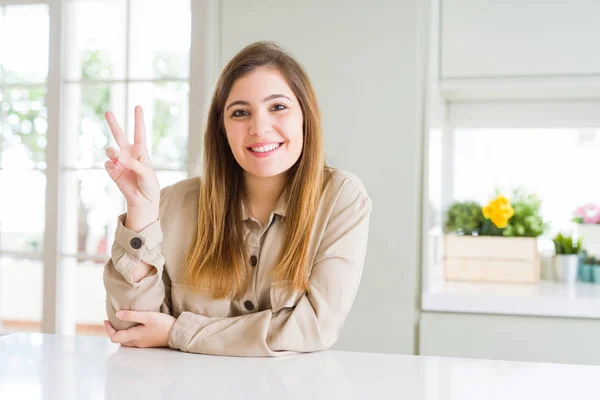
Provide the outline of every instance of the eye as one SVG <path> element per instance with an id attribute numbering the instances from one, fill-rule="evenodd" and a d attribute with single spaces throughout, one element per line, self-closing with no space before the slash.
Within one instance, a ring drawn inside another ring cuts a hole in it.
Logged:
<path id="1" fill-rule="evenodd" d="M 288 108 L 284 105 L 282 104 L 276 104 L 270 109 L 273 111 L 281 111 Z"/>
<path id="2" fill-rule="evenodd" d="M 234 117 L 240 117 L 247 116 L 248 114 L 248 112 L 246 110 L 242 109 L 238 109 L 233 112 L 231 116 Z"/>

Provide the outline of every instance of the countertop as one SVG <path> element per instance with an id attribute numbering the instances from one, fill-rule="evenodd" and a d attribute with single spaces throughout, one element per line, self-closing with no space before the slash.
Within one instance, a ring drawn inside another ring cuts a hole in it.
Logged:
<path id="1" fill-rule="evenodd" d="M 567 285 L 561 282 L 541 281 L 536 284 L 513 284 L 454 282 L 437 281 L 429 284 L 422 294 L 422 310 L 429 311 L 474 313 L 489 314 L 522 315 L 575 318 L 600 318 L 600 284 L 578 282 L 573 285 Z"/>
<path id="2" fill-rule="evenodd" d="M 0 337 L 0 399 L 43 399 L 47 400 L 90 399 L 241 399 L 372 399 L 383 398 L 429 400 L 452 399 L 461 400 L 502 399 L 598 399 L 600 390 L 596 382 L 600 372 L 600 367 L 588 366 L 445 358 L 388 354 L 329 351 L 272 358 L 246 358 L 210 356 L 185 353 L 169 349 L 141 349 L 120 347 L 101 337 L 65 336 L 18 333 Z"/>

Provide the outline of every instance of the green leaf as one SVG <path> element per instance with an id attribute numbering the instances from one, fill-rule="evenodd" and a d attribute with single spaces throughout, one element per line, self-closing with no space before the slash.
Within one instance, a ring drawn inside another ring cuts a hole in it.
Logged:
<path id="1" fill-rule="evenodd" d="M 445 231 L 450 232 L 469 235 L 480 233 L 482 223 L 484 219 L 482 213 L 481 206 L 475 202 L 471 201 L 467 201 L 463 202 L 456 202 L 451 205 L 446 212 Z"/>

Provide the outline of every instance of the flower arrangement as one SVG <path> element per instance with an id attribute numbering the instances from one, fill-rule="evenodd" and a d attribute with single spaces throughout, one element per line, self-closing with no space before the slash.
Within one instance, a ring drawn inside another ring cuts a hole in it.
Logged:
<path id="1" fill-rule="evenodd" d="M 473 201 L 453 203 L 448 209 L 446 214 L 444 244 L 444 268 L 445 278 L 450 281 L 534 283 L 540 280 L 541 259 L 538 250 L 538 237 L 546 231 L 547 224 L 540 215 L 541 202 L 536 196 L 518 188 L 508 197 L 497 191 L 493 199 L 483 206 Z"/>
<path id="2" fill-rule="evenodd" d="M 494 200 L 490 201 L 488 205 L 482 209 L 483 215 L 485 218 L 490 220 L 497 228 L 502 229 L 507 227 L 509 219 L 515 214 L 514 209 L 506 197 L 502 195 L 498 195 Z"/>
<path id="3" fill-rule="evenodd" d="M 573 213 L 573 222 L 581 224 L 600 224 L 600 206 L 594 203 L 587 203 L 578 207 L 577 207 Z"/>
<path id="4" fill-rule="evenodd" d="M 536 195 L 528 193 L 522 188 L 514 190 L 510 200 L 505 196 L 499 193 L 486 206 L 482 207 L 475 202 L 470 201 L 453 203 L 447 211 L 445 229 L 447 233 L 456 233 L 460 235 L 487 236 L 528 237 L 537 237 L 543 234 L 548 227 L 548 223 L 544 221 L 540 213 L 541 202 Z"/>

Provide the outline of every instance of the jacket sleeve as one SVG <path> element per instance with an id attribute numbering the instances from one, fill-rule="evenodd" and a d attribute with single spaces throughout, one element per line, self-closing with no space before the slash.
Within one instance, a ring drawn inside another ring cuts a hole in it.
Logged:
<path id="1" fill-rule="evenodd" d="M 161 208 L 158 219 L 138 233 L 127 229 L 124 225 L 126 214 L 120 215 L 118 219 L 114 242 L 111 249 L 111 256 L 104 266 L 103 279 L 106 292 L 106 310 L 109 321 L 116 330 L 127 329 L 138 324 L 121 320 L 114 316 L 116 312 L 123 309 L 141 311 L 156 311 L 170 314 L 170 281 L 164 270 L 165 260 L 161 251 L 163 236 L 161 228 L 161 219 L 164 215 L 164 199 L 173 187 L 166 187 L 161 192 Z M 141 260 L 154 267 L 148 275 L 136 283 L 132 278 L 132 270 Z"/>
<path id="2" fill-rule="evenodd" d="M 328 349 L 337 340 L 355 299 L 363 268 L 367 244 L 369 219 L 371 210 L 371 201 L 359 183 L 346 181 L 340 192 L 328 222 L 318 251 L 313 263 L 308 292 L 299 295 L 299 300 L 285 306 L 237 317 L 208 317 L 184 311 L 178 318 L 169 335 L 169 346 L 188 352 L 217 355 L 242 356 L 276 356 L 299 352 L 308 352 Z"/>

